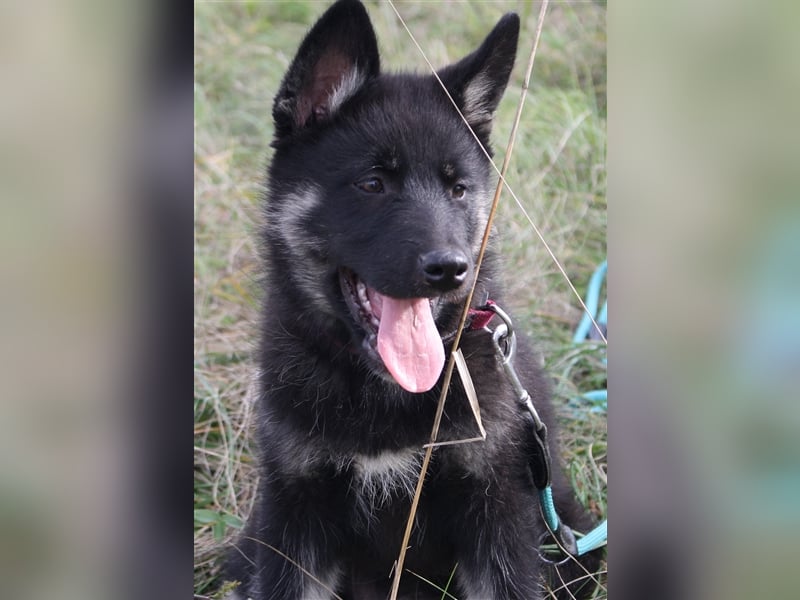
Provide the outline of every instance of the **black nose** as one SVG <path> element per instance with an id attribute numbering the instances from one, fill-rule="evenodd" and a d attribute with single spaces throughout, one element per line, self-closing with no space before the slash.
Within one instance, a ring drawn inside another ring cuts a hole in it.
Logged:
<path id="1" fill-rule="evenodd" d="M 462 252 L 449 250 L 438 251 L 429 252 L 421 256 L 420 260 L 422 272 L 425 282 L 436 290 L 444 292 L 458 288 L 466 279 L 469 267 L 467 258 Z"/>

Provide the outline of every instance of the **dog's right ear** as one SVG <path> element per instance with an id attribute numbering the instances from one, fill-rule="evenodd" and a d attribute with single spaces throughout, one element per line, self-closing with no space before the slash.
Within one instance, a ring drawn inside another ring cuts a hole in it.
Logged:
<path id="1" fill-rule="evenodd" d="M 279 140 L 297 131 L 326 121 L 371 78 L 379 74 L 380 67 L 376 37 L 366 10 L 358 0 L 340 0 L 327 10 L 312 28 L 303 41 L 281 85 L 273 106 L 273 116 L 275 123 L 275 139 Z"/>

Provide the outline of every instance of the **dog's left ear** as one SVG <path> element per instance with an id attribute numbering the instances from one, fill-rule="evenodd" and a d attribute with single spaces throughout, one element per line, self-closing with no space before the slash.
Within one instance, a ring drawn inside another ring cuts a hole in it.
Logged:
<path id="1" fill-rule="evenodd" d="M 478 49 L 460 61 L 443 69 L 438 72 L 440 78 L 459 107 L 463 115 L 483 144 L 488 148 L 493 116 L 508 82 L 515 61 L 520 25 L 519 17 L 514 13 L 504 15 Z"/>

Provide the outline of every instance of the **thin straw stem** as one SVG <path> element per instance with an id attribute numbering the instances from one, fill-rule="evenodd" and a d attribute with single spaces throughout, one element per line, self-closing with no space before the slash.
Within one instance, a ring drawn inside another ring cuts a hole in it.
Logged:
<path id="1" fill-rule="evenodd" d="M 505 174 L 509 165 L 534 63 L 548 2 L 544 0 L 540 10 L 534 42 L 530 54 L 521 95 L 500 174 L 476 263 L 474 280 L 463 308 L 443 380 L 442 389 L 436 411 L 429 444 L 424 455 L 420 472 L 395 570 L 390 599 L 396 600 L 402 575 L 405 558 L 425 478 L 439 431 L 443 411 L 455 364 L 455 356 L 468 315 L 488 241 L 491 229 L 505 180 Z M 402 18 L 390 0 L 390 3 L 402 22 Z"/>

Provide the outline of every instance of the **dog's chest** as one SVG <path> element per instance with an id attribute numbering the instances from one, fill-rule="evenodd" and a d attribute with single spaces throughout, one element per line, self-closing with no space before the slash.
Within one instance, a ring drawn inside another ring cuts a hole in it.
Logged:
<path id="1" fill-rule="evenodd" d="M 352 488 L 359 499 L 359 503 L 365 503 L 372 507 L 378 507 L 384 505 L 392 499 L 398 496 L 412 496 L 415 488 L 423 454 L 422 450 L 408 449 L 397 451 L 384 451 L 375 455 L 356 454 L 342 462 L 342 466 L 348 469 L 352 478 Z"/>

